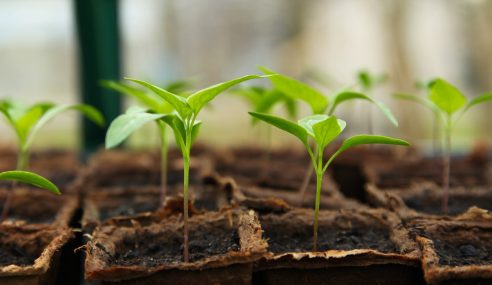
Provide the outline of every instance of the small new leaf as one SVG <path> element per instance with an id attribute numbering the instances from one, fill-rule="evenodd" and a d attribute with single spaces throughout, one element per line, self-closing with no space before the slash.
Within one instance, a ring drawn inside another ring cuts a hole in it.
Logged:
<path id="1" fill-rule="evenodd" d="M 135 87 L 128 84 L 122 83 L 114 81 L 105 80 L 101 82 L 102 86 L 120 93 L 134 98 L 142 104 L 148 108 L 153 110 L 159 113 L 171 112 L 170 108 L 169 103 L 155 93 L 149 93 L 145 92 L 140 89 Z"/>
<path id="2" fill-rule="evenodd" d="M 334 116 L 330 116 L 330 117 L 324 120 L 313 125 L 312 127 L 314 134 L 314 138 L 318 146 L 323 149 L 337 137 L 339 136 L 346 126 L 346 122 L 342 120 L 338 119 Z"/>
<path id="3" fill-rule="evenodd" d="M 384 136 L 374 135 L 356 135 L 345 140 L 340 148 L 337 150 L 336 155 L 337 155 L 344 151 L 348 149 L 359 145 L 368 144 L 383 144 L 396 145 L 409 146 L 410 144 L 406 141 L 399 139 Z"/>
<path id="4" fill-rule="evenodd" d="M 442 79 L 437 79 L 432 85 L 430 89 L 429 96 L 429 100 L 433 102 L 438 108 L 449 115 L 451 115 L 455 112 L 463 107 L 467 102 L 466 97 L 455 87 L 446 81 Z"/>
<path id="5" fill-rule="evenodd" d="M 483 94 L 474 98 L 468 102 L 463 112 L 467 111 L 468 109 L 472 107 L 492 100 L 492 93 L 485 93 L 487 94 Z"/>
<path id="6" fill-rule="evenodd" d="M 5 180 L 16 181 L 32 185 L 39 188 L 47 190 L 55 194 L 60 195 L 61 193 L 57 186 L 45 178 L 37 174 L 31 172 L 23 171 L 7 171 L 0 173 L 0 180 Z"/>

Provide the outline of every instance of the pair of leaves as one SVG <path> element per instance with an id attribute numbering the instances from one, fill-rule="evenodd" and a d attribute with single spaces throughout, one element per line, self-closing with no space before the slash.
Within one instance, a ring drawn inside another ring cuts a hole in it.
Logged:
<path id="1" fill-rule="evenodd" d="M 23 171 L 7 171 L 5 172 L 0 172 L 0 180 L 16 181 L 32 185 L 39 188 L 47 190 L 55 194 L 60 195 L 61 193 L 57 186 L 45 178 L 37 174 L 31 172 Z"/>
<path id="2" fill-rule="evenodd" d="M 323 95 L 323 93 L 312 87 L 302 82 L 284 75 L 278 75 L 270 78 L 270 80 L 276 88 L 291 98 L 304 101 L 309 104 L 314 114 L 320 114 L 326 112 L 328 108 L 328 114 L 332 115 L 337 107 L 344 102 L 357 99 L 365 100 L 376 105 L 392 124 L 398 126 L 397 120 L 388 107 L 384 103 L 379 102 L 364 94 L 359 92 L 345 91 L 340 92 L 335 95 L 331 104 L 327 97 Z M 260 67 L 260 70 L 267 74 L 274 74 L 275 72 L 264 67 Z"/>
<path id="3" fill-rule="evenodd" d="M 337 119 L 335 116 L 321 115 L 314 115 L 303 118 L 297 124 L 279 117 L 260 113 L 250 112 L 250 115 L 256 118 L 296 136 L 309 149 L 308 138 L 312 136 L 318 147 L 322 150 L 337 137 L 341 134 L 347 124 L 342 120 Z M 342 152 L 352 147 L 363 144 L 388 144 L 409 146 L 408 142 L 402 140 L 384 136 L 368 135 L 358 135 L 345 140 L 342 145 L 332 157 L 330 161 Z"/>
<path id="4" fill-rule="evenodd" d="M 193 93 L 187 98 L 185 98 L 154 85 L 141 80 L 126 78 L 129 80 L 139 84 L 148 88 L 154 92 L 170 104 L 171 104 L 181 118 L 181 119 L 185 120 L 191 117 L 196 117 L 202 108 L 222 92 L 233 86 L 248 80 L 268 77 L 270 76 L 249 75 L 244 76 L 211 86 Z"/>
<path id="5" fill-rule="evenodd" d="M 468 101 L 466 97 L 453 85 L 443 79 L 439 78 L 431 81 L 426 85 L 429 90 L 428 98 L 422 98 L 417 96 L 406 94 L 395 94 L 394 96 L 399 99 L 416 102 L 430 109 L 435 114 L 444 114 L 448 116 L 452 116 L 455 113 L 460 110 L 462 114 L 472 107 L 492 100 L 492 93 L 483 94 Z"/>
<path id="6" fill-rule="evenodd" d="M 385 74 L 379 75 L 375 75 L 366 70 L 361 70 L 363 71 L 359 71 L 357 75 L 357 79 L 359 83 L 362 87 L 363 89 L 368 91 L 372 89 L 376 86 L 383 83 L 387 80 L 387 76 Z"/>
<path id="7" fill-rule="evenodd" d="M 80 112 L 92 121 L 99 125 L 104 125 L 104 119 L 102 115 L 98 110 L 91 106 L 83 104 L 71 105 L 63 105 L 57 106 L 50 103 L 38 103 L 26 108 L 10 101 L 0 101 L 0 111 L 9 123 L 14 129 L 17 135 L 22 148 L 25 150 L 29 148 L 36 134 L 43 126 L 57 115 L 68 110 L 76 110 Z"/>

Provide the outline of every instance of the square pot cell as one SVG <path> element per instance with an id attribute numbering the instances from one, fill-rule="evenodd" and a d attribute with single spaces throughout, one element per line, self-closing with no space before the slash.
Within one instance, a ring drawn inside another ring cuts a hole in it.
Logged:
<path id="1" fill-rule="evenodd" d="M 61 249 L 72 237 L 73 233 L 69 228 L 58 228 L 42 225 L 31 225 L 15 226 L 2 224 L 0 228 L 0 284 L 7 285 L 40 285 L 55 284 L 59 265 Z"/>
<path id="2" fill-rule="evenodd" d="M 18 187 L 14 189 L 0 189 L 0 212 L 3 211 L 4 203 L 10 193 L 11 196 L 11 203 L 7 217 L 7 221 L 16 223 L 39 224 L 44 224 L 56 226 L 68 226 L 78 207 L 78 197 L 74 194 L 69 194 L 55 195 L 45 190 L 22 187 Z"/>
<path id="3" fill-rule="evenodd" d="M 220 212 L 211 212 L 200 215 L 193 215 L 190 219 L 190 263 L 183 262 L 182 248 L 183 234 L 183 225 L 181 215 L 169 216 L 160 223 L 151 223 L 147 225 L 140 225 L 135 221 L 132 226 L 113 225 L 109 223 L 96 229 L 86 248 L 85 275 L 90 282 L 96 280 L 109 284 L 251 284 L 252 268 L 252 263 L 262 257 L 266 249 L 266 243 L 261 237 L 261 229 L 257 218 L 253 212 L 245 213 L 228 210 Z"/>
<path id="4" fill-rule="evenodd" d="M 483 210 L 477 208 L 473 208 L 465 214 L 453 219 L 425 219 L 415 220 L 410 224 L 416 233 L 418 242 L 422 249 L 422 262 L 425 278 L 428 284 L 492 284 L 492 215 Z"/>
<path id="5" fill-rule="evenodd" d="M 433 183 L 427 182 L 417 182 L 404 189 L 381 189 L 373 184 L 368 184 L 366 190 L 368 200 L 372 205 L 386 208 L 393 211 L 397 212 L 399 216 L 405 220 L 424 215 L 443 215 L 442 208 L 443 188 Z M 492 194 L 491 187 L 486 186 L 482 187 L 476 186 L 474 187 L 451 187 L 449 191 L 448 208 L 448 215 L 454 216 L 465 213 L 470 207 L 474 206 L 488 210 L 492 210 Z"/>
<path id="6" fill-rule="evenodd" d="M 419 262 L 420 252 L 416 243 L 410 237 L 409 233 L 402 225 L 397 216 L 384 210 L 340 211 L 321 211 L 319 217 L 318 244 L 317 251 L 313 251 L 313 211 L 305 209 L 295 209 L 281 214 L 275 213 L 260 215 L 260 222 L 264 232 L 263 236 L 268 242 L 268 254 L 256 265 L 254 279 L 257 284 L 422 284 L 423 280 Z"/>

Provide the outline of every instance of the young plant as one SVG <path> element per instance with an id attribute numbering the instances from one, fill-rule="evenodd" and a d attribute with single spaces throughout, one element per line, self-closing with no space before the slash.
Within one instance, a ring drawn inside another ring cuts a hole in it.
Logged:
<path id="1" fill-rule="evenodd" d="M 316 252 L 318 237 L 318 217 L 321 194 L 321 187 L 323 180 L 323 176 L 326 171 L 335 158 L 341 153 L 350 148 L 364 144 L 388 144 L 409 146 L 407 142 L 402 140 L 388 137 L 371 135 L 359 135 L 351 137 L 345 140 L 335 153 L 325 162 L 323 160 L 323 154 L 326 147 L 342 133 L 346 125 L 345 121 L 338 119 L 333 115 L 312 115 L 299 120 L 297 124 L 293 122 L 278 117 L 260 113 L 250 112 L 249 114 L 254 117 L 287 132 L 297 137 L 302 143 L 306 149 L 310 157 L 316 176 L 316 198 L 314 208 L 313 248 Z M 314 143 L 314 147 L 312 149 L 309 142 L 310 138 Z"/>
<path id="2" fill-rule="evenodd" d="M 176 143 L 182 153 L 184 166 L 183 195 L 183 229 L 184 233 L 183 244 L 183 250 L 184 262 L 189 262 L 188 223 L 189 177 L 190 155 L 192 144 L 197 136 L 201 122 L 197 118 L 201 110 L 212 100 L 218 95 L 229 88 L 248 80 L 265 77 L 266 76 L 248 75 L 211 86 L 193 93 L 189 97 L 185 98 L 144 81 L 128 78 L 128 79 L 149 89 L 166 101 L 174 108 L 174 112 L 166 114 L 154 114 L 141 109 L 139 110 L 134 109 L 130 110 L 130 115 L 134 116 L 135 120 L 129 120 L 128 124 L 124 124 L 120 122 L 113 122 L 113 131 L 108 133 L 107 140 L 114 141 L 122 141 L 131 133 L 134 126 L 144 124 L 144 116 L 148 122 L 158 119 L 170 126 L 175 136 Z"/>
<path id="3" fill-rule="evenodd" d="M 433 125 L 432 129 L 433 143 L 433 151 L 434 155 L 437 155 L 439 151 L 439 127 L 440 115 L 439 110 L 436 105 L 435 105 L 424 97 L 419 96 L 405 93 L 397 93 L 393 95 L 393 97 L 400 100 L 409 101 L 417 103 L 423 106 L 431 111 L 433 115 Z M 431 87 L 434 80 L 426 82 L 418 82 L 415 84 L 418 89 L 428 91 Z"/>
<path id="4" fill-rule="evenodd" d="M 398 126 L 398 122 L 388 107 L 382 102 L 378 101 L 363 93 L 347 90 L 339 92 L 332 96 L 325 96 L 322 92 L 307 84 L 287 76 L 278 74 L 280 75 L 271 77 L 270 80 L 275 88 L 279 90 L 288 96 L 295 100 L 300 100 L 306 102 L 311 108 L 313 114 L 322 114 L 333 115 L 338 107 L 343 103 L 352 101 L 353 100 L 364 100 L 376 105 L 379 109 L 393 125 Z M 302 202 L 314 170 L 308 166 L 308 169 L 299 190 L 299 194 L 301 197 Z M 275 72 L 264 67 L 260 67 L 260 70 L 266 74 L 274 74 Z M 367 81 L 371 83 L 374 81 Z"/>
<path id="5" fill-rule="evenodd" d="M 18 140 L 18 154 L 16 170 L 20 171 L 28 169 L 29 157 L 29 150 L 35 136 L 43 126 L 57 115 L 68 110 L 76 110 L 84 114 L 87 118 L 100 125 L 104 125 L 104 119 L 99 111 L 91 106 L 83 104 L 71 105 L 63 105 L 57 106 L 52 103 L 40 103 L 25 107 L 15 102 L 8 100 L 0 100 L 0 113 L 2 113 L 8 123 L 14 130 Z M 3 213 L 3 218 L 5 218 L 8 212 L 12 195 L 10 191 L 4 204 Z"/>
<path id="6" fill-rule="evenodd" d="M 325 162 L 323 160 L 323 155 L 325 148 L 341 134 L 346 125 L 345 121 L 338 119 L 333 115 L 313 115 L 303 118 L 296 123 L 274 116 L 260 113 L 250 112 L 250 115 L 269 124 L 287 132 L 297 137 L 304 145 L 311 159 L 313 168 L 316 174 L 316 194 L 314 211 L 313 244 L 313 250 L 317 251 L 318 223 L 318 219 L 322 184 L 324 173 L 336 157 L 347 149 L 364 144 L 387 144 L 408 146 L 409 144 L 405 141 L 398 139 L 383 136 L 369 135 L 357 135 L 346 139 L 333 155 Z M 310 138 L 313 142 L 315 147 L 311 147 L 309 142 Z"/>
<path id="7" fill-rule="evenodd" d="M 144 105 L 146 109 L 132 108 L 128 109 L 126 113 L 115 119 L 108 130 L 106 141 L 106 148 L 110 149 L 119 145 L 131 134 L 148 122 L 154 121 L 158 127 L 160 140 L 161 167 L 160 178 L 160 205 L 163 205 L 167 192 L 167 176 L 168 154 L 167 129 L 166 125 L 158 114 L 167 114 L 173 112 L 173 106 L 157 94 L 146 89 L 138 88 L 126 83 L 114 81 L 103 81 L 102 85 L 107 88 L 111 89 L 125 95 L 135 98 L 140 104 Z M 191 85 L 190 81 L 181 80 L 169 83 L 164 89 L 175 94 L 185 94 L 189 89 Z M 114 136 L 112 132 L 121 132 L 120 128 L 124 128 L 127 135 L 126 137 L 118 136 Z M 118 137 L 118 140 L 113 139 Z"/>
<path id="8" fill-rule="evenodd" d="M 371 73 L 366 70 L 358 71 L 357 78 L 358 83 L 361 88 L 363 93 L 367 94 L 371 97 L 373 89 L 387 81 L 387 76 L 384 74 L 380 75 L 376 75 Z M 370 107 L 367 111 L 368 130 L 371 135 L 373 133 L 372 110 Z"/>
<path id="9" fill-rule="evenodd" d="M 443 131 L 442 131 L 444 143 L 443 156 L 443 191 L 442 210 L 446 215 L 448 211 L 448 197 L 450 178 L 450 171 L 451 167 L 450 163 L 451 149 L 451 137 L 453 128 L 457 122 L 470 108 L 486 102 L 492 100 L 492 93 L 486 93 L 469 100 L 454 86 L 442 79 L 439 78 L 431 82 L 427 99 L 422 98 L 418 100 L 422 104 L 434 110 L 438 113 L 443 123 L 442 125 Z"/>

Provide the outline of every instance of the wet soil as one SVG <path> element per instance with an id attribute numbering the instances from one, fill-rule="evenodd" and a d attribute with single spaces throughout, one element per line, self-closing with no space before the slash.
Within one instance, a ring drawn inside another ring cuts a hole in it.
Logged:
<path id="1" fill-rule="evenodd" d="M 4 203 L 7 197 L 7 191 L 16 191 L 13 193 L 11 205 L 8 216 L 8 220 L 15 221 L 25 221 L 28 223 L 33 223 L 50 224 L 55 221 L 57 215 L 66 200 L 63 196 L 57 196 L 40 189 L 21 189 L 21 191 L 11 190 L 0 191 L 0 213 L 3 209 Z"/>
<path id="2" fill-rule="evenodd" d="M 182 250 L 183 252 L 182 242 L 183 244 L 182 230 L 172 232 L 160 233 L 150 233 L 143 228 L 137 235 L 125 238 L 121 243 L 117 244 L 117 252 L 109 261 L 111 265 L 137 265 L 151 267 L 166 264 L 181 263 L 183 260 Z M 235 229 L 228 227 L 224 220 L 210 224 L 202 224 L 190 229 L 189 245 L 190 255 L 190 263 L 211 256 L 225 254 L 231 251 L 240 251 L 239 236 Z"/>
<path id="3" fill-rule="evenodd" d="M 370 249 L 377 250 L 381 252 L 399 252 L 398 247 L 389 239 L 389 230 L 386 228 L 375 226 L 353 224 L 349 227 L 342 228 L 320 223 L 318 233 L 318 251 L 337 250 Z M 269 251 L 276 253 L 313 251 L 313 230 L 312 225 L 305 224 L 291 225 L 287 226 L 285 221 L 273 219 L 271 215 L 263 215 L 260 219 L 264 233 L 264 238 L 268 239 L 269 247 Z"/>

